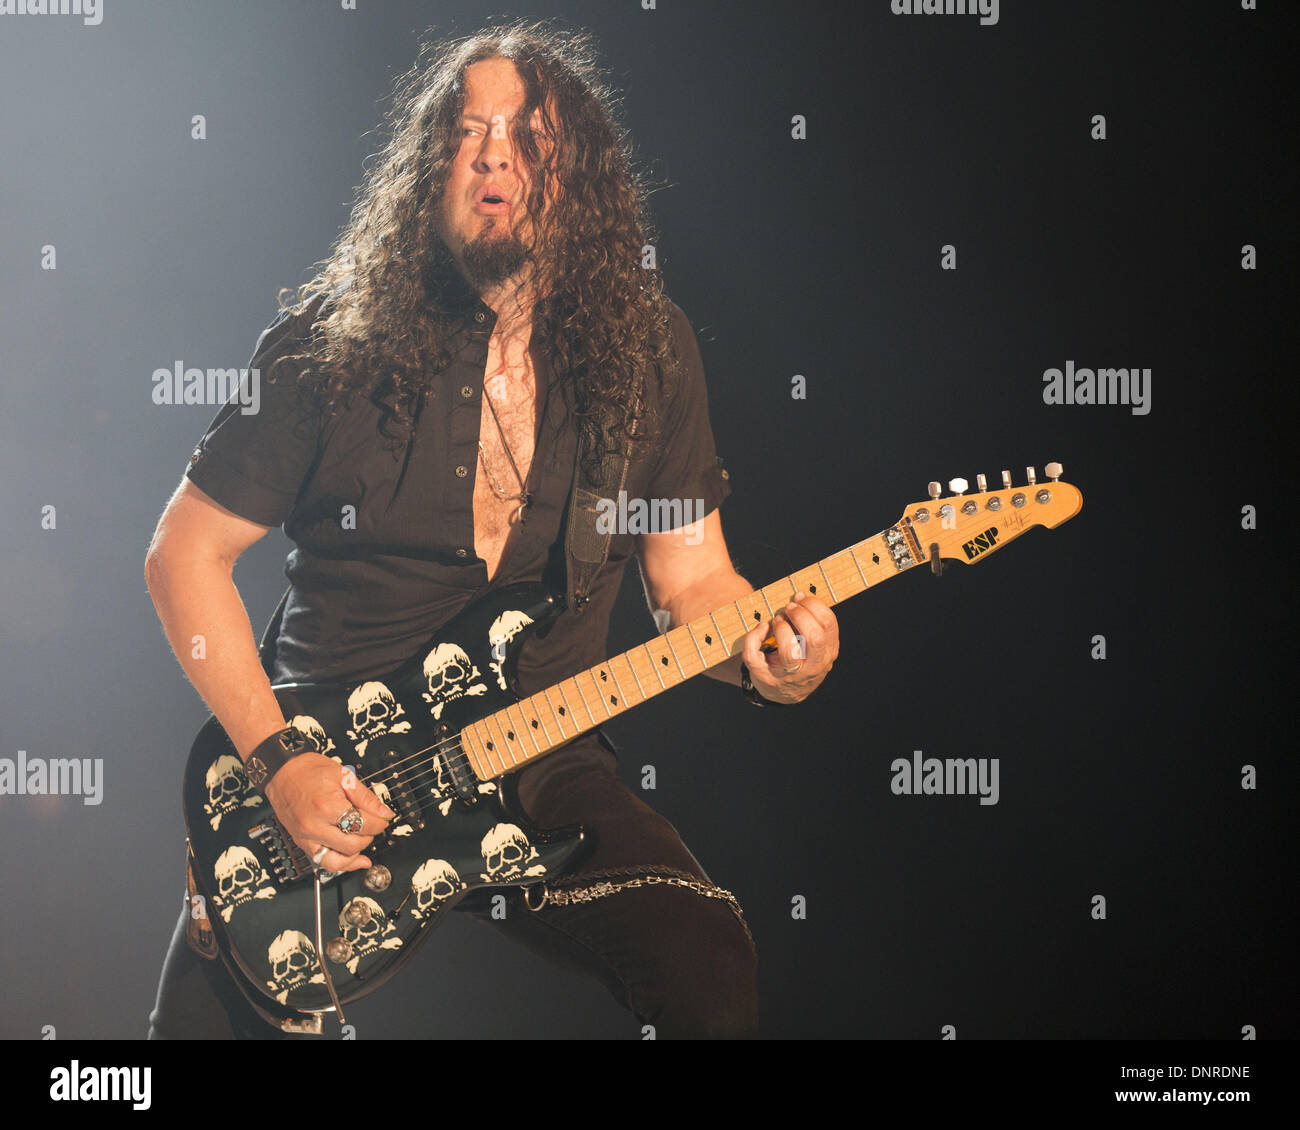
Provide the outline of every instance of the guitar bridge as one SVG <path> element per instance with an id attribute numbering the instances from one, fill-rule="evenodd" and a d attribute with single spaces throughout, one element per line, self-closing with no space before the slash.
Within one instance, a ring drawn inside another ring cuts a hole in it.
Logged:
<path id="1" fill-rule="evenodd" d="M 254 825 L 248 831 L 249 838 L 258 843 L 266 852 L 268 865 L 276 881 L 282 885 L 312 873 L 314 868 L 309 858 L 288 835 L 278 820 L 274 818 Z"/>

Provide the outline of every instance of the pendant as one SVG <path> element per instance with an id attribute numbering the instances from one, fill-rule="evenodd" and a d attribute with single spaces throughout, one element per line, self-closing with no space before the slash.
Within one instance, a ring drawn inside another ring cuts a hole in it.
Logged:
<path id="1" fill-rule="evenodd" d="M 531 503 L 531 497 L 526 491 L 520 496 L 521 500 L 519 506 L 511 520 L 512 524 L 517 520 L 521 525 L 524 520 L 524 511 Z"/>

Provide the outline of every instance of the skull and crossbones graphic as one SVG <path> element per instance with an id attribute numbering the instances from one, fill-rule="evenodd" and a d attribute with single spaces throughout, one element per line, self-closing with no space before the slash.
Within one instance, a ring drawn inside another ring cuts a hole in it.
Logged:
<path id="1" fill-rule="evenodd" d="M 525 833 L 516 824 L 500 823 L 493 826 L 481 840 L 481 853 L 487 870 L 480 874 L 480 878 L 490 882 L 500 882 L 524 876 L 536 876 L 546 873 L 546 867 L 541 864 L 524 867 L 539 856 L 537 849 L 532 846 Z"/>
<path id="2" fill-rule="evenodd" d="M 441 859 L 427 859 L 416 871 L 412 877 L 412 891 L 416 896 L 416 905 L 412 910 L 412 916 L 419 920 L 433 917 L 439 907 L 466 886 L 455 869 L 448 861 Z"/>
<path id="3" fill-rule="evenodd" d="M 214 865 L 214 878 L 218 889 L 213 895 L 213 904 L 219 908 L 222 919 L 229 924 L 235 909 L 254 899 L 268 899 L 276 897 L 276 889 L 270 877 L 250 850 L 242 845 L 233 845 L 220 854 Z"/>
<path id="4" fill-rule="evenodd" d="M 509 610 L 504 612 L 494 620 L 489 629 L 489 642 L 492 658 L 489 666 L 496 675 L 499 687 L 503 690 L 508 689 L 504 673 L 504 668 L 507 649 L 511 640 L 529 625 L 534 623 L 533 619 L 521 611 Z"/>
<path id="5" fill-rule="evenodd" d="M 446 753 L 437 753 L 433 759 L 433 780 L 428 786 L 430 796 L 434 798 L 438 810 L 443 816 L 447 816 L 457 798 L 456 790 L 446 759 Z M 476 791 L 481 795 L 490 795 L 498 791 L 495 782 L 477 782 Z"/>
<path id="6" fill-rule="evenodd" d="M 314 946 L 306 935 L 296 930 L 286 930 L 277 935 L 268 949 L 268 959 L 272 972 L 272 980 L 267 982 L 268 987 L 275 991 L 275 997 L 282 1004 L 286 1004 L 289 992 L 307 984 L 324 984 L 325 978 L 320 969 Z"/>
<path id="7" fill-rule="evenodd" d="M 223 754 L 210 765 L 205 776 L 205 782 L 208 792 L 208 800 L 202 807 L 209 818 L 212 830 L 218 830 L 223 817 L 239 807 L 256 807 L 263 803 L 262 797 L 255 792 L 245 796 L 248 791 L 248 780 L 240 760 L 233 755 Z"/>
<path id="8" fill-rule="evenodd" d="M 336 746 L 317 719 L 306 715 L 296 715 L 288 720 L 288 725 L 301 733 L 306 740 L 304 751 L 322 754 L 341 764 L 341 757 L 331 755 Z"/>
<path id="9" fill-rule="evenodd" d="M 446 705 L 462 697 L 479 696 L 488 693 L 488 687 L 482 682 L 480 670 L 474 665 L 465 651 L 455 643 L 439 643 L 425 658 L 422 666 L 427 688 L 422 697 L 430 706 L 434 719 L 439 720 Z"/>
<path id="10" fill-rule="evenodd" d="M 352 728 L 347 731 L 349 739 L 354 742 L 357 756 L 364 756 L 368 744 L 375 739 L 391 733 L 408 733 L 411 729 L 411 721 L 396 721 L 405 714 L 403 708 L 395 699 L 388 687 L 378 681 L 367 681 L 356 688 L 348 695 L 347 706 L 352 722 Z"/>

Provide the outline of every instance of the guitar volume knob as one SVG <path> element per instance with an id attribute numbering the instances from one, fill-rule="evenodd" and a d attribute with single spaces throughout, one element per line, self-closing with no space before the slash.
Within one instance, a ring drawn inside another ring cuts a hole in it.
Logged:
<path id="1" fill-rule="evenodd" d="M 363 885 L 372 892 L 384 892 L 392 882 L 392 872 L 385 866 L 381 864 L 373 864 L 366 871 L 363 881 Z"/>
<path id="2" fill-rule="evenodd" d="M 354 899 L 348 903 L 343 912 L 343 918 L 349 925 L 360 926 L 367 924 L 371 919 L 372 913 L 367 905 L 359 899 Z"/>
<path id="3" fill-rule="evenodd" d="M 325 955 L 332 962 L 336 964 L 344 964 L 353 956 L 353 946 L 344 937 L 336 937 L 325 944 Z"/>

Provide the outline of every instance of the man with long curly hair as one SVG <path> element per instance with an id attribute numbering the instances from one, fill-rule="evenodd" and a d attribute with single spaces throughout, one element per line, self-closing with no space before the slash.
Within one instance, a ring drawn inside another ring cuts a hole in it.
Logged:
<path id="1" fill-rule="evenodd" d="M 387 146 L 370 172 L 332 256 L 259 339 L 252 366 L 267 374 L 259 413 L 245 415 L 233 401 L 217 414 L 159 523 L 145 571 L 163 626 L 187 673 L 243 759 L 287 725 L 271 682 L 352 683 L 405 662 L 448 620 L 492 585 L 558 579 L 574 467 L 597 467 L 612 443 L 626 456 L 629 498 L 703 500 L 694 520 L 676 530 L 616 534 L 580 614 L 568 609 L 520 650 L 517 683 L 529 695 L 604 659 L 609 617 L 628 557 L 636 553 L 651 609 L 665 631 L 753 591 L 730 563 L 717 510 L 730 488 L 714 447 L 700 357 L 690 325 L 642 259 L 651 234 L 640 183 L 587 36 L 521 23 L 431 45 L 397 90 Z M 475 892 L 459 906 L 555 960 L 591 973 L 659 1037 L 756 1035 L 756 952 L 738 902 L 713 884 L 672 826 L 617 779 L 611 741 L 597 728 L 517 774 L 519 804 L 540 827 L 582 823 L 594 832 L 595 850 L 572 878 L 591 880 L 590 898 L 529 913 L 517 901 L 498 922 Z M 308 751 L 285 762 L 264 786 L 280 822 L 321 868 L 341 872 L 372 866 L 363 850 L 394 814 L 361 783 L 341 781 L 337 762 Z M 776 703 L 800 702 L 824 679 L 839 650 L 835 617 L 817 597 L 803 595 L 746 634 L 743 651 L 708 673 L 736 685 L 744 662 L 756 693 Z M 277 1036 L 245 1001 L 222 966 L 190 952 L 182 915 L 165 966 L 150 1030 L 153 1037 Z M 241 552 L 280 523 L 294 544 L 268 679 L 230 572 Z M 341 832 L 338 817 L 351 804 L 362 810 L 368 835 Z M 192 659 L 193 636 L 205 636 L 207 659 Z M 778 649 L 759 650 L 770 633 Z"/>

